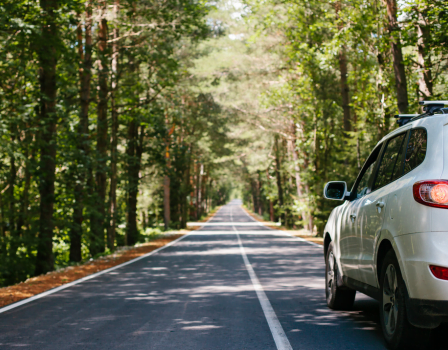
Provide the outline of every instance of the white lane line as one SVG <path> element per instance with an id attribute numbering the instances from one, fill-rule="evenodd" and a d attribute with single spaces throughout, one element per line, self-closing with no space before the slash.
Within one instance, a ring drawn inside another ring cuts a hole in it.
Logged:
<path id="1" fill-rule="evenodd" d="M 58 292 L 65 289 L 97 277 L 115 270 L 138 261 L 147 257 L 153 255 L 166 248 L 175 244 L 189 235 L 191 234 L 189 233 L 167 244 L 166 245 L 146 254 L 124 263 L 82 278 L 47 291 L 7 306 L 0 308 L 0 314 L 23 305 L 44 297 Z"/>
<path id="2" fill-rule="evenodd" d="M 278 232 L 282 232 L 285 235 L 295 239 L 309 244 L 320 248 L 323 248 L 323 246 L 319 244 L 309 241 L 300 237 L 293 236 L 293 235 L 284 231 L 278 230 L 273 229 L 267 226 L 265 226 L 267 229 Z M 255 219 L 254 219 L 240 206 L 241 209 L 250 219 L 255 221 Z"/>
<path id="3" fill-rule="evenodd" d="M 249 235 L 268 236 L 291 237 L 287 235 L 286 236 L 283 232 L 271 231 L 255 231 L 239 230 L 238 233 L 240 234 Z M 203 230 L 197 230 L 189 233 L 191 235 L 197 236 L 198 235 L 234 235 L 237 233 L 232 231 L 226 230 L 219 231 Z"/>
<path id="4" fill-rule="evenodd" d="M 257 277 L 257 276 L 250 263 L 247 256 L 239 234 L 235 227 L 234 228 L 237 232 L 237 237 L 244 263 L 248 272 L 253 285 L 262 308 L 276 345 L 278 350 L 292 350 L 290 343 L 283 329 L 269 300 L 264 291 L 262 286 Z"/>
<path id="5" fill-rule="evenodd" d="M 240 226 L 262 226 L 265 224 L 261 222 L 224 222 L 216 221 L 214 222 L 191 222 L 187 223 L 187 226 L 193 227 L 198 226 L 204 227 L 211 226 L 231 226 L 235 225 Z"/>
<path id="6" fill-rule="evenodd" d="M 268 298 L 265 293 L 261 284 L 259 281 L 257 276 L 247 256 L 238 231 L 234 225 L 232 229 L 236 232 L 240 249 L 243 259 L 245 265 L 255 290 L 263 311 L 277 348 L 279 350 L 292 350 L 290 343 L 284 331 Z M 233 218 L 232 207 L 231 210 L 231 218 L 233 221 Z"/>

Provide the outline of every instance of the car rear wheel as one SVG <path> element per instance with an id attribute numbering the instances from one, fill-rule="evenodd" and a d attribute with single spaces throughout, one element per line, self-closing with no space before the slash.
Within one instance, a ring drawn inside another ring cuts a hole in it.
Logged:
<path id="1" fill-rule="evenodd" d="M 388 348 L 393 350 L 414 348 L 412 349 L 423 349 L 428 348 L 431 334 L 431 330 L 416 327 L 411 325 L 408 321 L 406 312 L 405 297 L 406 289 L 401 273 L 396 256 L 391 249 L 386 255 L 383 262 L 380 280 L 381 285 L 380 316 L 382 329 Z"/>
<path id="2" fill-rule="evenodd" d="M 333 243 L 330 243 L 327 253 L 326 260 L 326 277 L 325 281 L 326 285 L 326 298 L 328 307 L 332 309 L 339 310 L 346 310 L 350 309 L 353 305 L 355 299 L 356 291 L 345 287 L 343 288 L 337 286 L 338 270 L 333 248 L 334 247 Z"/>

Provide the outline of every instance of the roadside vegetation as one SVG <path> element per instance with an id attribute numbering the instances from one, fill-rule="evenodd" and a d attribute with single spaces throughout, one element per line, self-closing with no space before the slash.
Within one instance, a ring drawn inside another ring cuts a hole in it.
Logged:
<path id="1" fill-rule="evenodd" d="M 110 0 L 6 0 L 0 3 L 0 280 L 0 286 L 13 284 L 43 273 L 113 252 L 117 247 L 146 241 L 166 230 L 185 228 L 188 220 L 199 220 L 216 207 L 237 196 L 267 221 L 281 221 L 283 225 L 321 233 L 332 204 L 322 199 L 323 183 L 336 179 L 352 182 L 372 146 L 396 125 L 393 116 L 398 113 L 416 113 L 419 99 L 444 99 L 447 77 L 448 5 L 442 0 L 396 0 L 306 1 L 295 2 L 224 0 L 214 2 L 171 0 L 161 2 Z"/>

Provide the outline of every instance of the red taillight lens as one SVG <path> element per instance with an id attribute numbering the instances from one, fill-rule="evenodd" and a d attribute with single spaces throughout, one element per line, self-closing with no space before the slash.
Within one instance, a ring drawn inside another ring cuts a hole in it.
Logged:
<path id="1" fill-rule="evenodd" d="M 413 185 L 413 191 L 414 199 L 418 202 L 425 205 L 430 206 L 441 208 L 448 208 L 448 180 L 427 180 L 418 182 Z"/>
<path id="2" fill-rule="evenodd" d="M 448 202 L 448 185 L 444 184 L 438 184 L 431 189 L 430 195 L 431 199 L 440 204 L 443 204 Z"/>
<path id="3" fill-rule="evenodd" d="M 445 280 L 448 280 L 448 268 L 444 267 L 437 266 L 433 265 L 430 265 L 430 269 L 434 276 L 437 278 Z"/>

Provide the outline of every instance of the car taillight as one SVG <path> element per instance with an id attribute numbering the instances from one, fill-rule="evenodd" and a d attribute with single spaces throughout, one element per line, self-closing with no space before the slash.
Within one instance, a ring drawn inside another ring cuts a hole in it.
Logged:
<path id="1" fill-rule="evenodd" d="M 435 207 L 448 209 L 448 180 L 427 180 L 423 181 L 417 182 L 413 185 L 413 191 L 414 199 L 418 202 L 425 205 Z"/>
<path id="2" fill-rule="evenodd" d="M 433 265 L 430 265 L 430 269 L 434 276 L 437 278 L 445 280 L 448 280 L 448 268 L 444 267 L 437 266 Z"/>

